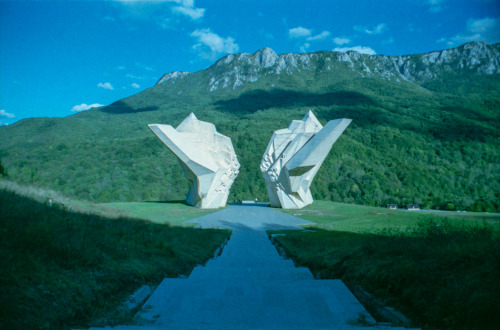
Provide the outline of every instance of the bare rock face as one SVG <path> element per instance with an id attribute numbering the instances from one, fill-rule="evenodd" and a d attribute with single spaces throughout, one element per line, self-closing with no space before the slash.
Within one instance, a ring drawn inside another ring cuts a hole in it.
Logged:
<path id="1" fill-rule="evenodd" d="M 326 51 L 311 53 L 286 53 L 278 55 L 270 48 L 265 48 L 252 54 L 248 53 L 230 54 L 220 59 L 206 70 L 207 75 L 205 83 L 209 92 L 220 90 L 235 90 L 264 79 L 269 76 L 280 77 L 284 75 L 294 75 L 303 72 L 325 73 L 334 75 L 343 74 L 348 74 L 353 77 L 365 78 L 370 77 L 380 78 L 385 80 L 406 81 L 419 84 L 436 79 L 450 72 L 459 74 L 463 72 L 482 75 L 500 74 L 500 44 L 489 45 L 483 42 L 470 42 L 459 47 L 422 54 L 398 56 L 374 55 L 361 54 L 355 51 L 340 52 L 332 51 Z M 157 83 L 169 86 L 176 84 L 180 80 L 194 78 L 195 74 L 187 72 L 173 72 L 164 75 Z"/>
<path id="2" fill-rule="evenodd" d="M 288 128 L 275 131 L 263 156 L 260 167 L 265 179 L 271 206 L 292 209 L 301 208 L 314 202 L 309 188 L 314 178 L 334 143 L 350 123 L 352 119 L 339 119 L 330 121 L 323 127 L 310 110 L 301 121 L 297 120 L 292 121 Z"/>
<path id="3" fill-rule="evenodd" d="M 151 124 L 147 125 L 157 136 L 177 157 L 188 179 L 190 188 L 187 195 L 186 202 L 191 205 L 205 209 L 225 207 L 231 186 L 238 174 L 239 164 L 232 144 L 231 139 L 217 132 L 215 126 L 211 123 L 198 120 L 192 112 L 175 130 L 171 125 Z"/>
<path id="4" fill-rule="evenodd" d="M 173 72 L 164 74 L 159 80 L 157 83 L 157 85 L 169 83 L 171 84 L 175 84 L 175 82 L 179 79 L 181 79 L 186 76 L 190 74 L 190 72 L 180 71 L 175 71 Z"/>

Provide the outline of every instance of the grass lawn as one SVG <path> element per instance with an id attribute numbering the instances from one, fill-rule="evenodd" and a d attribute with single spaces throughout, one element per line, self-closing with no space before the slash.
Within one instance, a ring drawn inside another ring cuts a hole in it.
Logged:
<path id="1" fill-rule="evenodd" d="M 419 211 L 391 210 L 387 208 L 374 207 L 340 203 L 325 201 L 315 201 L 314 203 L 302 209 L 296 210 L 281 210 L 284 212 L 316 223 L 315 227 L 327 230 L 345 231 L 359 233 L 376 233 L 381 231 L 390 229 L 403 230 L 413 227 L 420 221 L 426 218 L 431 217 L 447 218 L 455 224 L 468 224 L 481 223 L 485 222 L 494 225 L 500 223 L 500 213 L 454 212 L 426 210 Z"/>
<path id="2" fill-rule="evenodd" d="M 96 215 L 99 210 L 83 202 L 81 206 L 87 213 L 71 211 L 79 205 L 73 201 L 65 201 L 59 195 L 50 207 L 47 202 L 49 196 L 38 190 L 37 200 L 17 194 L 21 187 L 16 187 L 15 191 L 4 186 L 0 191 L 0 297 L 0 329 L 63 329 L 110 325 L 127 321 L 127 315 L 116 313 L 116 309 L 127 297 L 144 284 L 155 286 L 165 277 L 176 277 L 189 274 L 196 265 L 204 263 L 213 256 L 214 252 L 230 236 L 230 230 L 198 229 L 160 224 L 145 220 L 117 217 L 112 218 Z M 188 207 L 184 205 L 167 205 L 170 209 L 163 208 L 162 212 L 173 212 L 172 219 L 180 219 L 174 211 Z M 142 212 L 153 216 L 157 210 L 146 212 L 144 208 Z M 26 187 L 24 191 L 28 196 L 32 191 Z M 159 219 L 166 222 L 168 216 Z"/>
<path id="3" fill-rule="evenodd" d="M 318 223 L 307 231 L 279 232 L 286 235 L 275 236 L 276 241 L 297 264 L 309 267 L 318 278 L 340 278 L 352 289 L 360 287 L 385 303 L 402 311 L 419 327 L 447 329 L 500 329 L 500 282 L 497 277 L 500 272 L 500 215 L 487 213 L 411 212 L 318 201 L 304 209 L 284 211 Z"/>
<path id="4" fill-rule="evenodd" d="M 103 209 L 107 213 L 117 213 L 123 216 L 135 218 L 139 218 L 149 220 L 155 223 L 162 224 L 168 224 L 172 225 L 183 226 L 183 222 L 190 219 L 203 216 L 216 211 L 216 210 L 199 209 L 188 205 L 182 202 L 123 202 L 119 203 L 109 203 L 97 204 L 98 207 Z"/>

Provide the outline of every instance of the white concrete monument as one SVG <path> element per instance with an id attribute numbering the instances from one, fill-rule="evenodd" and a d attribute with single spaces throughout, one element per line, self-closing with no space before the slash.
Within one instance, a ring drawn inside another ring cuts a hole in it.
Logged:
<path id="1" fill-rule="evenodd" d="M 188 204 L 205 209 L 224 207 L 226 203 L 231 185 L 237 176 L 240 165 L 235 154 L 231 139 L 217 132 L 215 126 L 211 123 L 198 120 L 192 112 L 175 130 L 171 125 L 149 124 L 148 126 L 157 136 L 177 157 L 189 181 L 189 189 L 186 199 Z"/>
<path id="2" fill-rule="evenodd" d="M 292 209 L 301 208 L 312 203 L 313 199 L 309 189 L 313 179 L 326 157 L 334 143 L 352 121 L 344 118 L 330 121 L 323 127 L 310 110 L 301 121 L 293 120 L 288 128 L 275 131 L 263 156 L 260 167 L 265 179 L 271 206 Z"/>

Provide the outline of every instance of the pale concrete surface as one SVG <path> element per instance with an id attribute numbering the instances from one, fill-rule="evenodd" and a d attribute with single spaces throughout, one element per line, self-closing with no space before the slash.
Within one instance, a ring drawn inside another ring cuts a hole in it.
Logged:
<path id="1" fill-rule="evenodd" d="M 313 199 L 309 188 L 315 176 L 333 145 L 338 138 L 353 120 L 344 118 L 330 121 L 323 127 L 310 110 L 302 120 L 293 120 L 287 128 L 275 131 L 263 156 L 260 166 L 265 181 L 272 207 L 280 207 L 288 209 L 294 209 L 301 208 L 312 203 Z"/>
<path id="2" fill-rule="evenodd" d="M 233 228 L 233 234 L 219 257 L 209 260 L 205 266 L 199 266 L 194 269 L 188 278 L 166 278 L 146 302 L 137 315 L 145 325 L 119 326 L 113 329 L 196 329 L 200 328 L 221 329 L 312 329 L 323 328 L 344 329 L 389 328 L 382 326 L 376 326 L 375 321 L 340 280 L 315 280 L 307 268 L 295 267 L 292 261 L 281 257 L 269 239 L 265 231 L 269 229 L 301 229 L 300 224 L 305 224 L 309 222 L 266 207 L 237 205 L 232 205 L 225 209 L 187 222 L 197 223 L 204 228 Z"/>
<path id="3" fill-rule="evenodd" d="M 215 125 L 197 119 L 192 112 L 175 130 L 171 125 L 155 124 L 147 125 L 157 136 L 177 157 L 188 179 L 189 189 L 186 200 L 188 204 L 201 208 L 211 209 L 225 207 L 230 188 L 238 174 L 239 164 L 230 138 L 217 132 Z"/>

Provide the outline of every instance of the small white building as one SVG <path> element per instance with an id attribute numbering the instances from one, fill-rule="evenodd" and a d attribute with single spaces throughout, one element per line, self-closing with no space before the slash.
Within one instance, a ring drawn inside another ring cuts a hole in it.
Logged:
<path id="1" fill-rule="evenodd" d="M 408 204 L 407 206 L 407 210 L 420 210 L 420 205 L 418 204 Z"/>

